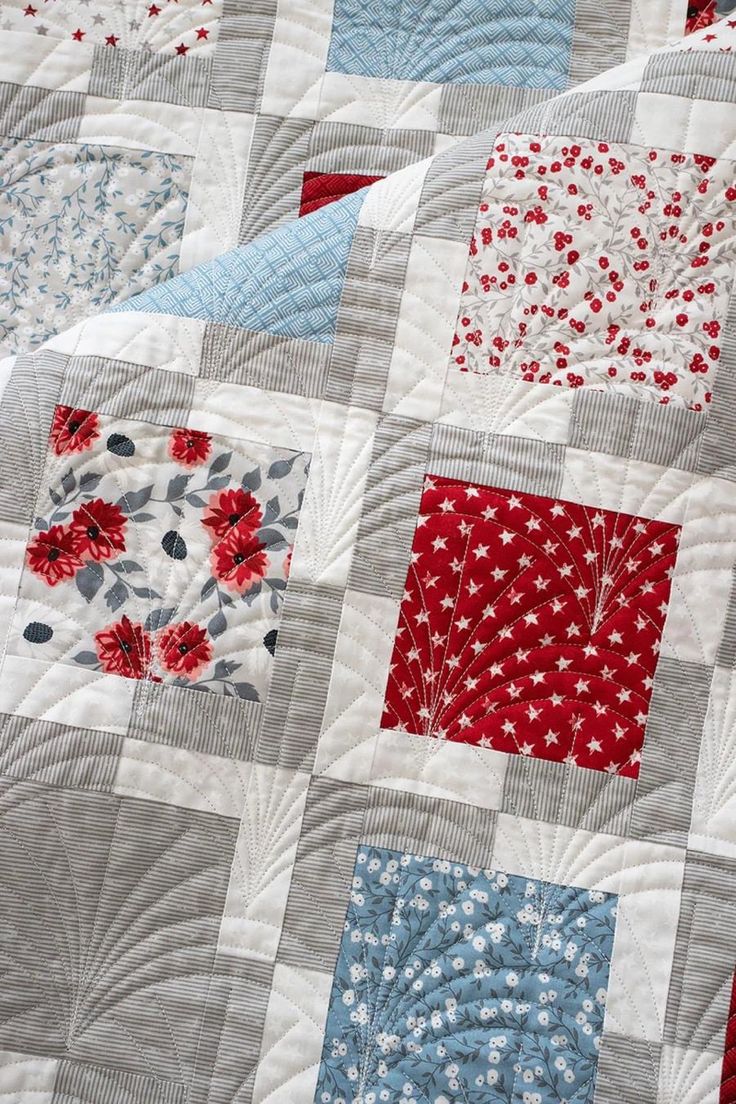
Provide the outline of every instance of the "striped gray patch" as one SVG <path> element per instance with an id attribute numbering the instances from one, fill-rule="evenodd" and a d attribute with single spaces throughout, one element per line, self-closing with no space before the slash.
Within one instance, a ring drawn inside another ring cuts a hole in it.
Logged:
<path id="1" fill-rule="evenodd" d="M 445 478 L 475 482 L 499 488 L 555 497 L 560 493 L 563 477 L 565 446 L 557 443 L 507 435 L 476 431 L 442 423 L 433 424 L 428 471 Z"/>
<path id="2" fill-rule="evenodd" d="M 463 803 L 388 789 L 372 788 L 369 797 L 361 843 L 419 855 L 429 856 L 481 867 L 490 867 L 495 832 L 496 812 Z"/>
<path id="3" fill-rule="evenodd" d="M 43 351 L 36 354 L 17 357 L 0 405 L 0 451 L 3 463 L 0 467 L 0 520 L 29 525 L 34 515 L 35 505 L 47 457 L 47 443 L 55 406 L 58 403 L 67 357 L 58 353 Z"/>
<path id="4" fill-rule="evenodd" d="M 399 600 L 403 594 L 430 441 L 430 426 L 422 422 L 388 415 L 381 420 L 375 434 L 372 459 L 369 471 L 348 587 L 367 593 Z"/>
<path id="5" fill-rule="evenodd" d="M 733 575 L 723 632 L 716 657 L 716 664 L 721 667 L 731 668 L 736 666 L 736 570 Z"/>
<path id="6" fill-rule="evenodd" d="M 54 785 L 111 791 L 122 743 L 122 737 L 112 733 L 99 732 L 21 716 L 0 715 L 0 775 L 27 779 Z"/>
<path id="7" fill-rule="evenodd" d="M 315 124 L 309 143 L 309 157 L 305 167 L 306 171 L 333 173 L 354 173 L 385 176 L 430 156 L 434 150 L 435 134 L 428 130 L 382 129 L 339 122 L 323 121 Z"/>
<path id="8" fill-rule="evenodd" d="M 121 418 L 128 418 L 174 426 L 185 424 L 189 416 L 194 393 L 194 377 L 185 374 L 97 356 L 70 357 L 65 375 L 60 401 L 67 405 Z"/>
<path id="9" fill-rule="evenodd" d="M 330 345 L 323 343 L 245 330 L 217 323 L 208 323 L 205 330 L 199 376 L 237 384 L 310 397 L 321 397 L 325 391 L 330 353 Z"/>
<path id="10" fill-rule="evenodd" d="M 708 702 L 712 668 L 660 656 L 656 671 L 650 704 L 630 832 L 633 837 L 682 846 L 687 843 L 699 749 Z"/>
<path id="11" fill-rule="evenodd" d="M 434 157 L 426 174 L 415 219 L 415 233 L 465 243 L 469 242 L 475 223 L 488 161 L 497 132 L 492 129 L 474 136 L 457 146 L 453 146 Z"/>
<path id="12" fill-rule="evenodd" d="M 300 967 L 308 967 L 332 974 L 341 942 L 357 849 L 362 838 L 364 816 L 368 793 L 365 787 L 325 778 L 311 778 L 276 961 Z"/>
<path id="13" fill-rule="evenodd" d="M 658 1083 L 662 1044 L 626 1037 L 608 1030 L 603 1035 L 596 1076 L 593 1104 L 624 1104 L 629 1098 L 634 1085 L 636 1094 L 636 1104 L 658 1104 Z"/>
<path id="14" fill-rule="evenodd" d="M 379 231 L 358 226 L 354 235 L 338 314 L 335 339 L 331 357 L 326 397 L 332 400 L 381 412 L 394 342 L 411 242 L 407 234 Z"/>
<path id="15" fill-rule="evenodd" d="M 0 82 L 0 134 L 6 137 L 25 138 L 55 142 L 69 142 L 77 138 L 85 107 L 85 94 L 76 92 L 47 90 L 30 85 L 23 86 L 5 82 Z"/>
<path id="16" fill-rule="evenodd" d="M 497 85 L 444 84 L 441 91 L 439 114 L 439 131 L 450 135 L 469 136 L 491 128 L 495 130 L 507 123 L 509 119 L 559 93 L 552 89 L 521 88 Z"/>
<path id="17" fill-rule="evenodd" d="M 209 107 L 225 110 L 255 112 L 259 107 L 277 10 L 277 0 L 225 0 L 219 27 L 208 102 Z"/>
<path id="18" fill-rule="evenodd" d="M 189 1080 L 216 950 L 237 831 L 237 821 L 154 802 L 6 779 L 0 781 L 0 833 L 3 855 L 3 891 L 0 895 L 0 931 L 23 934 L 13 939 L 13 954 L 3 954 L 3 977 L 0 989 L 0 1048 L 103 1066 L 168 1082 Z"/>
<path id="19" fill-rule="evenodd" d="M 625 61 L 629 36 L 632 2 L 628 0 L 613 5 L 607 4 L 600 0 L 575 0 L 575 18 L 569 74 L 570 85 L 575 86 L 596 76 Z"/>
<path id="20" fill-rule="evenodd" d="M 186 748 L 190 750 L 245 761 L 251 759 L 262 717 L 263 707 L 261 703 L 167 684 L 140 681 L 135 684 L 133 703 L 127 734 L 131 738 Z"/>
<path id="21" fill-rule="evenodd" d="M 264 1024 L 273 977 L 273 966 L 269 963 L 239 958 L 218 953 L 208 992 L 207 1003 L 198 1041 L 196 1067 L 186 1104 L 250 1104 L 259 1057 Z"/>
<path id="22" fill-rule="evenodd" d="M 676 50 L 654 53 L 648 61 L 642 78 L 641 91 L 698 99 L 728 102 L 736 101 L 736 55 L 712 50 L 691 51 Z"/>
<path id="23" fill-rule="evenodd" d="M 238 239 L 239 243 L 243 244 L 297 217 L 299 212 L 304 170 L 308 155 L 309 137 L 314 124 L 311 120 L 283 118 L 277 116 L 259 115 L 256 121 L 250 149 L 242 216 Z"/>
<path id="24" fill-rule="evenodd" d="M 731 296 L 727 317 L 721 334 L 721 355 L 713 392 L 713 400 L 709 410 L 698 463 L 698 471 L 736 481 L 736 290 Z"/>
<path id="25" fill-rule="evenodd" d="M 342 609 L 343 591 L 334 588 L 305 586 L 294 579 L 290 582 L 286 595 L 278 634 L 273 675 L 256 754 L 257 761 L 268 765 L 308 771 L 313 763 L 326 702 L 335 647 Z"/>
<path id="26" fill-rule="evenodd" d="M 627 835 L 636 786 L 635 780 L 563 763 L 551 762 L 517 755 L 510 758 L 504 782 L 503 810 L 513 815 L 548 823 L 566 825 L 578 829 L 621 836 Z"/>
<path id="27" fill-rule="evenodd" d="M 635 115 L 637 92 L 627 90 L 620 91 L 597 90 L 589 92 L 571 93 L 532 108 L 516 117 L 504 130 L 524 133 L 543 134 L 580 137 L 611 142 L 630 142 Z"/>
<path id="28" fill-rule="evenodd" d="M 50 1104 L 186 1104 L 187 1090 L 184 1085 L 129 1073 L 101 1066 L 84 1064 L 71 1061 L 62 1061 L 59 1065 Z"/>
<path id="29" fill-rule="evenodd" d="M 664 1032 L 665 1039 L 669 1042 L 722 1054 L 725 1028 L 728 1017 L 736 953 L 736 860 L 690 850 L 686 860 L 676 946 L 673 961 Z"/>
<path id="30" fill-rule="evenodd" d="M 110 50 L 107 46 L 96 45 L 94 50 L 89 89 L 89 95 L 122 100 L 133 99 L 175 104 L 194 108 L 206 106 L 210 80 L 211 60 L 194 55 L 188 56 L 169 55 L 158 52 L 118 48 Z"/>
<path id="31" fill-rule="evenodd" d="M 708 418 L 700 412 L 584 387 L 575 391 L 570 416 L 570 446 L 584 450 L 617 455 L 630 459 L 689 470 L 696 469 L 698 453 Z"/>

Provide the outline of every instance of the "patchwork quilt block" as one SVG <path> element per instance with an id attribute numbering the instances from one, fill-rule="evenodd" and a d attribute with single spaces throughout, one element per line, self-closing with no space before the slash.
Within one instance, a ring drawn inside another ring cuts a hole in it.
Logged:
<path id="1" fill-rule="evenodd" d="M 504 136 L 492 151 L 472 239 L 453 346 L 453 362 L 463 371 L 506 373 L 528 381 L 573 388 L 588 384 L 701 411 L 711 399 L 734 262 L 734 170 L 732 161 L 633 146 L 550 137 Z"/>
<path id="2" fill-rule="evenodd" d="M 196 689 L 260 700 L 268 684 L 308 466 L 308 456 L 258 446 L 245 441 L 223 439 L 195 429 L 156 426 L 57 405 L 52 425 L 47 466 L 32 537 L 27 547 L 18 607 L 17 642 L 11 637 L 10 650 L 45 660 L 53 659 L 128 678 L 171 682 Z"/>
<path id="3" fill-rule="evenodd" d="M 629 0 L 603 19 L 597 1 L 552 3 L 433 0 L 410 13 L 394 0 L 305 5 L 299 0 L 262 0 L 123 0 L 113 5 L 94 0 L 5 0 L 0 5 L 0 34 L 6 62 L 0 84 L 0 243 L 2 247 L 0 341 L 4 355 L 27 351 L 86 316 L 223 253 L 354 189 L 356 177 L 366 184 L 442 151 L 460 137 L 478 132 L 684 33 L 687 14 L 680 0 L 659 0 L 652 11 Z M 692 28 L 705 26 L 712 6 L 691 19 Z M 143 162 L 148 188 L 137 180 Z"/>
<path id="4" fill-rule="evenodd" d="M 569 67 L 575 16 L 573 3 L 533 3 L 528 0 L 482 5 L 473 0 L 463 0 L 459 6 L 446 0 L 434 0 L 423 6 L 417 18 L 408 19 L 399 2 L 361 4 L 354 0 L 336 0 L 327 64 L 328 70 L 365 76 L 440 83 L 499 84 L 526 87 L 564 88 Z"/>
<path id="5" fill-rule="evenodd" d="M 529 1101 L 592 1100 L 616 917 L 616 895 L 558 886 L 452 862 L 372 847 L 358 849 L 343 938 L 332 991 L 316 1097 L 323 1104 L 352 1099 L 379 1101 L 411 1099 L 487 1101 L 496 1097 Z"/>
<path id="6" fill-rule="evenodd" d="M 677 550 L 678 527 L 534 495 L 522 494 L 429 476 L 425 483 L 387 687 L 382 726 L 636 777 Z"/>
<path id="7" fill-rule="evenodd" d="M 8 46 L 0 106 L 8 169 L 0 171 L 2 274 L 18 299 L 4 306 L 7 341 L 31 346 L 62 312 L 70 327 L 0 366 L 0 1097 L 51 1104 L 718 1104 L 734 1099 L 736 916 L 736 495 L 735 16 L 713 21 L 714 5 L 628 2 L 602 14 L 597 4 L 383 5 L 215 2 L 29 4 L 0 3 Z"/>

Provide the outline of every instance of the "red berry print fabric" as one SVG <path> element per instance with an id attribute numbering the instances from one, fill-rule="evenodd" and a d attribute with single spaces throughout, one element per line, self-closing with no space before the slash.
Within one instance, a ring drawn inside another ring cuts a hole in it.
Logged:
<path id="1" fill-rule="evenodd" d="M 735 192 L 732 163 L 704 156 L 555 137 L 504 135 L 493 148 L 469 254 L 452 353 L 454 366 L 477 373 L 499 372 L 531 382 L 574 388 L 587 384 L 702 411 L 710 401 L 736 252 L 734 244 Z"/>
<path id="2" fill-rule="evenodd" d="M 564 501 L 430 476 L 426 478 L 385 698 L 382 726 L 637 778 L 648 710 L 678 544 L 679 526 Z"/>

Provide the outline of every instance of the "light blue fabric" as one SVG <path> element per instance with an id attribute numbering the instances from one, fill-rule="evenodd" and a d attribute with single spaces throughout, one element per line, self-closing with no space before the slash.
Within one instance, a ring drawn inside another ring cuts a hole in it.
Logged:
<path id="1" fill-rule="evenodd" d="M 328 342 L 333 338 L 351 243 L 366 189 L 362 189 L 307 216 L 287 224 L 249 244 L 224 254 L 116 307 L 114 311 L 140 311 L 203 319 L 282 336 Z"/>
<path id="2" fill-rule="evenodd" d="M 602 1028 L 617 904 L 616 895 L 558 885 L 374 847 L 360 847 L 356 861 L 351 898 L 333 984 L 315 1101 L 321 1104 L 451 1104 L 496 1104 L 503 1100 L 519 1104 L 592 1103 L 597 1059 Z"/>
<path id="3" fill-rule="evenodd" d="M 434 82 L 495 84 L 535 88 L 564 89 L 567 85 L 575 15 L 575 0 L 425 0 L 421 3 L 408 3 L 404 0 L 335 0 L 332 34 L 327 61 L 328 70 L 364 76 Z"/>

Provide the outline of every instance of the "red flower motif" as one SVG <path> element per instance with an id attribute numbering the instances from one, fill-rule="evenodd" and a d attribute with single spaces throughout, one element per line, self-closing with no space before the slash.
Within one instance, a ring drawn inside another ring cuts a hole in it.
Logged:
<path id="1" fill-rule="evenodd" d="M 76 552 L 73 534 L 61 525 L 54 525 L 48 531 L 39 533 L 30 543 L 27 549 L 27 562 L 32 572 L 43 577 L 46 583 L 53 587 L 58 583 L 72 578 L 83 565 L 82 561 Z"/>
<path id="2" fill-rule="evenodd" d="M 151 641 L 150 636 L 141 623 L 131 622 L 125 614 L 120 621 L 97 633 L 94 638 L 98 657 L 105 672 L 133 679 L 141 679 L 146 677 L 151 659 Z"/>
<path id="3" fill-rule="evenodd" d="M 85 410 L 62 405 L 58 405 L 55 409 L 53 421 L 50 433 L 50 442 L 56 454 L 61 455 L 68 453 L 81 452 L 92 446 L 93 442 L 99 438 L 99 421 L 96 414 Z"/>
<path id="4" fill-rule="evenodd" d="M 118 506 L 98 498 L 78 506 L 73 512 L 70 527 L 75 552 L 81 557 L 88 557 L 97 561 L 107 560 L 115 557 L 117 553 L 125 551 L 125 527 L 127 520 Z"/>
<path id="5" fill-rule="evenodd" d="M 212 647 L 205 630 L 196 624 L 186 621 L 164 629 L 158 639 L 158 653 L 162 666 L 167 672 L 188 679 L 196 679 L 212 658 Z"/>
<path id="6" fill-rule="evenodd" d="M 211 450 L 211 436 L 205 432 L 187 429 L 174 429 L 171 435 L 169 443 L 169 452 L 172 458 L 186 467 L 193 467 L 208 460 Z"/>
<path id="7" fill-rule="evenodd" d="M 245 593 L 258 580 L 264 576 L 269 564 L 264 545 L 247 529 L 242 530 L 237 526 L 230 530 L 228 534 L 214 546 L 211 555 L 211 562 L 213 573 L 217 579 L 230 589 L 240 594 Z"/>
<path id="8" fill-rule="evenodd" d="M 218 538 L 224 537 L 235 525 L 243 532 L 254 532 L 261 526 L 262 514 L 259 503 L 251 493 L 238 488 L 218 491 L 211 496 L 201 523 L 211 530 L 211 535 Z"/>

